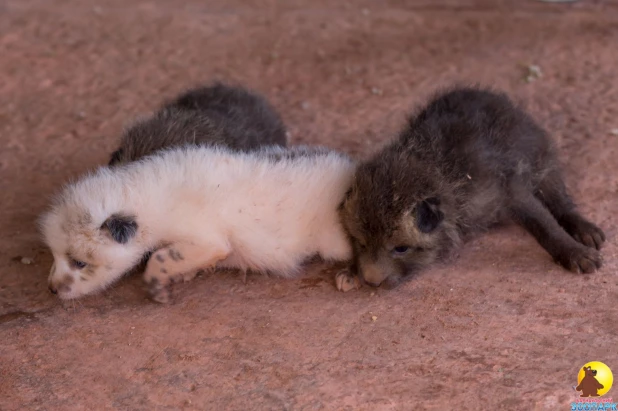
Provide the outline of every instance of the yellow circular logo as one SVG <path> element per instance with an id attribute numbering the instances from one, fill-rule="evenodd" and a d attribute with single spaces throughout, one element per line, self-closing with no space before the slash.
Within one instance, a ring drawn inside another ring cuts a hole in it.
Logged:
<path id="1" fill-rule="evenodd" d="M 578 385 L 575 389 L 581 393 L 580 397 L 597 397 L 602 396 L 608 392 L 611 388 L 613 383 L 613 375 L 609 367 L 603 363 L 598 361 L 593 361 L 585 364 L 580 370 L 578 376 Z"/>

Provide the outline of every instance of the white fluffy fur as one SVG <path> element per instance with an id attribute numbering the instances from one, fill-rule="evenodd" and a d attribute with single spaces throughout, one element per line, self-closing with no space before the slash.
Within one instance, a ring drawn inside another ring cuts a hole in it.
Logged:
<path id="1" fill-rule="evenodd" d="M 196 271 L 213 265 L 272 272 L 289 277 L 299 272 L 300 264 L 308 257 L 317 253 L 327 260 L 348 260 L 351 256 L 351 249 L 339 219 L 337 209 L 351 183 L 355 166 L 347 156 L 323 149 L 298 148 L 286 149 L 270 147 L 254 153 L 238 153 L 220 148 L 193 147 L 170 150 L 112 170 L 105 166 L 66 187 L 48 212 L 41 219 L 43 235 L 54 256 L 54 265 L 50 273 L 50 285 L 66 284 L 58 290 L 61 298 L 75 298 L 106 288 L 138 263 L 146 252 L 170 247 L 185 255 L 179 266 L 169 258 L 163 265 L 151 256 L 145 275 L 165 282 L 157 273 L 171 270 Z M 102 225 L 113 213 L 134 216 L 138 226 L 136 234 L 125 245 L 114 241 Z M 87 267 L 80 269 L 71 265 L 69 257 L 86 262 Z"/>

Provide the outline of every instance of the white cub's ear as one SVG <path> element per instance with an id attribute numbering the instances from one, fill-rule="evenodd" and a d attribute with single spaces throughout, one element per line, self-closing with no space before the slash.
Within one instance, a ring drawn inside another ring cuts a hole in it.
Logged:
<path id="1" fill-rule="evenodd" d="M 102 224 L 101 229 L 103 230 L 107 230 L 114 241 L 123 244 L 127 243 L 131 238 L 135 236 L 138 226 L 135 217 L 126 215 L 117 214 L 113 214 Z"/>

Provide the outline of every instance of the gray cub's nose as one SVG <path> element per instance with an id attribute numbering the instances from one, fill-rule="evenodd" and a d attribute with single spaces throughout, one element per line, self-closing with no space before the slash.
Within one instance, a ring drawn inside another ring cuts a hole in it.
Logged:
<path id="1" fill-rule="evenodd" d="M 365 282 L 369 285 L 373 287 L 378 287 L 380 286 L 382 282 L 377 282 L 365 280 Z"/>
<path id="2" fill-rule="evenodd" d="M 51 285 L 50 284 L 48 288 L 49 290 L 52 294 L 57 294 L 58 292 L 56 288 L 55 288 Z"/>

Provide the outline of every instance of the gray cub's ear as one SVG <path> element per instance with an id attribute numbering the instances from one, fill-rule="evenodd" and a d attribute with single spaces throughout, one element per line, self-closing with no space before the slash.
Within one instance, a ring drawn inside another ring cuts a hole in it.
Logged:
<path id="1" fill-rule="evenodd" d="M 135 236 L 138 226 L 134 218 L 135 217 L 117 214 L 113 214 L 102 224 L 101 229 L 108 230 L 111 237 L 117 242 L 123 244 L 127 243 L 131 238 Z"/>
<path id="2" fill-rule="evenodd" d="M 431 232 L 437 228 L 444 218 L 444 214 L 440 209 L 440 199 L 436 197 L 432 197 L 419 202 L 416 208 L 416 221 L 418 229 L 423 233 L 427 233 Z"/>

